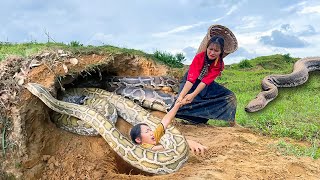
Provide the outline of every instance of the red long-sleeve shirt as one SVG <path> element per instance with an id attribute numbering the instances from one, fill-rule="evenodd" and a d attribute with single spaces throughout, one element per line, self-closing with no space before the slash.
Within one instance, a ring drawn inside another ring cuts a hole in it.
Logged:
<path id="1" fill-rule="evenodd" d="M 201 52 L 195 56 L 189 68 L 188 77 L 187 75 L 187 80 L 194 84 L 200 74 L 205 61 L 205 53 L 207 52 Z M 222 62 L 223 63 L 218 62 L 215 66 L 213 62 L 209 67 L 208 69 L 208 73 L 205 75 L 201 81 L 207 85 L 208 85 L 214 81 L 219 75 L 220 73 L 224 68 L 224 63 Z M 222 63 L 222 68 L 220 68 L 220 67 Z"/>

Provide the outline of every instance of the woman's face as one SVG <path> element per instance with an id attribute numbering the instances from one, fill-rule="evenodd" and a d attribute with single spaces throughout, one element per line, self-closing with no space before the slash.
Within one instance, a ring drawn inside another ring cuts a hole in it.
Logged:
<path id="1" fill-rule="evenodd" d="M 141 144 L 144 143 L 149 144 L 156 145 L 156 141 L 154 135 L 154 133 L 149 126 L 143 125 L 141 125 Z"/>
<path id="2" fill-rule="evenodd" d="M 219 56 L 221 53 L 220 46 L 216 44 L 212 43 L 207 47 L 207 55 L 210 60 L 216 60 Z"/>

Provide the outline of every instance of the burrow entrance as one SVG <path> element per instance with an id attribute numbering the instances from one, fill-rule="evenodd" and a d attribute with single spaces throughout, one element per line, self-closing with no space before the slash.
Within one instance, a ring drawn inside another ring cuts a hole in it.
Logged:
<path id="1" fill-rule="evenodd" d="M 106 177 L 118 176 L 122 174 L 141 174 L 139 170 L 133 168 L 122 160 L 108 145 L 102 137 L 94 137 L 82 136 L 70 133 L 56 127 L 54 123 L 50 120 L 50 113 L 53 111 L 47 107 L 37 98 L 23 88 L 21 93 L 18 118 L 13 119 L 13 121 L 21 121 L 21 125 L 23 130 L 19 139 L 21 143 L 19 150 L 23 157 L 19 164 L 22 176 L 27 179 L 40 178 L 45 179 L 55 177 L 62 179 L 66 178 L 85 179 L 98 179 Z M 41 65 L 29 69 L 24 83 L 32 82 L 41 84 L 50 89 L 52 95 L 56 97 L 57 93 L 63 88 L 66 88 L 81 84 L 91 79 L 95 79 L 107 76 L 160 76 L 167 75 L 168 67 L 146 58 L 127 54 L 107 55 L 100 55 L 94 54 L 63 57 L 59 59 L 59 53 L 55 52 L 51 52 L 41 59 Z M 116 125 L 124 134 L 129 131 L 130 125 L 120 118 Z M 78 63 L 71 63 L 70 58 L 76 58 Z M 54 61 L 51 57 L 55 57 Z"/>

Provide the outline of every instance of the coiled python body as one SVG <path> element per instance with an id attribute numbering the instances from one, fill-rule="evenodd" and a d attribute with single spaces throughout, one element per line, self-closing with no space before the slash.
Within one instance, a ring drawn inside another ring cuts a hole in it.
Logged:
<path id="1" fill-rule="evenodd" d="M 107 119 L 96 110 L 85 105 L 80 105 L 57 100 L 49 92 L 45 87 L 35 83 L 29 83 L 25 86 L 30 92 L 36 96 L 50 108 L 55 111 L 64 114 L 71 115 L 84 121 L 97 130 L 115 152 L 127 162 L 139 169 L 150 173 L 159 174 L 166 174 L 178 171 L 188 159 L 189 149 L 185 138 L 175 127 L 170 125 L 166 130 L 165 135 L 161 139 L 160 143 L 164 146 L 165 150 L 156 152 L 149 149 L 146 149 L 134 144 L 126 137 L 119 132 L 112 122 Z M 74 90 L 87 97 L 99 99 L 101 98 L 105 99 L 115 107 L 120 116 L 133 125 L 143 122 L 147 123 L 153 130 L 161 120 L 147 112 L 147 111 L 130 100 L 125 98 L 101 89 L 91 88 L 81 88 Z"/>
<path id="2" fill-rule="evenodd" d="M 268 103 L 276 98 L 278 94 L 278 87 L 294 87 L 302 84 L 306 82 L 307 81 L 309 76 L 308 73 L 312 71 L 319 70 L 320 70 L 320 57 L 310 57 L 308 58 L 304 58 L 299 60 L 294 64 L 294 68 L 292 73 L 284 75 L 271 75 L 267 76 L 263 79 L 261 84 L 262 88 L 263 91 L 259 93 L 256 97 L 256 98 L 249 102 L 249 104 L 244 108 L 248 112 L 255 112 L 260 110 L 264 108 Z"/>
<path id="3" fill-rule="evenodd" d="M 117 112 L 114 106 L 104 99 L 98 99 L 90 98 L 85 96 L 75 89 L 68 89 L 68 90 L 63 92 L 63 93 L 58 95 L 57 99 L 63 101 L 77 104 L 86 105 L 96 110 L 114 124 L 116 123 L 118 116 Z M 100 134 L 96 130 L 84 121 L 73 116 L 68 115 L 66 114 L 62 114 L 55 111 L 51 114 L 51 118 L 52 120 L 56 125 L 56 126 L 64 130 L 81 135 L 90 136 L 97 136 Z"/>
<path id="4" fill-rule="evenodd" d="M 76 85 L 76 87 L 94 87 L 106 89 L 107 91 L 116 93 L 117 94 L 130 99 L 136 103 L 146 108 L 163 112 L 167 112 L 174 102 L 175 96 L 171 94 L 164 93 L 156 89 L 171 89 L 175 86 L 173 84 L 176 80 L 169 77 L 156 77 L 152 76 L 148 77 L 122 77 L 116 76 L 114 77 L 104 77 L 101 79 L 91 79 L 81 84 Z M 115 124 L 117 119 L 117 115 L 115 111 L 107 101 L 102 99 L 93 99 L 85 96 L 74 89 L 71 88 L 58 94 L 57 100 L 68 102 L 87 105 L 99 111 L 100 113 L 107 112 L 106 118 L 110 120 Z M 94 136 L 100 135 L 97 131 L 85 122 L 72 116 L 58 113 L 59 112 L 53 112 L 50 117 L 56 125 L 62 129 L 74 133 L 81 135 Z"/>
<path id="5" fill-rule="evenodd" d="M 158 90 L 171 91 L 178 92 L 179 88 L 179 84 L 177 80 L 170 77 L 160 76 L 153 76 L 127 77 L 117 76 L 113 76 L 111 77 L 107 77 L 106 80 L 109 84 L 117 85 L 118 87 L 121 86 L 131 86 L 144 88 L 148 88 Z"/>
<path id="6" fill-rule="evenodd" d="M 115 86 L 113 87 L 109 87 L 105 89 L 111 92 L 114 92 L 119 95 L 121 95 L 130 99 L 136 102 L 142 106 L 150 109 L 157 110 L 163 112 L 167 112 L 173 104 L 175 100 L 175 96 L 148 88 L 135 87 L 131 86 Z"/>

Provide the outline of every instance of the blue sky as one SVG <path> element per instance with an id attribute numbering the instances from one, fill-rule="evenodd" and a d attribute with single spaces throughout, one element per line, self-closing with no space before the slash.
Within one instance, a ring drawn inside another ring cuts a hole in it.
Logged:
<path id="1" fill-rule="evenodd" d="M 86 45 L 101 45 L 108 44 L 128 48 L 138 49 L 150 53 L 159 50 L 174 53 L 183 52 L 187 58 L 186 65 L 190 63 L 198 47 L 208 28 L 211 24 L 220 24 L 226 26 L 233 31 L 239 42 L 239 49 L 225 58 L 225 64 L 236 63 L 243 59 L 250 59 L 254 57 L 279 53 L 284 54 L 289 53 L 294 57 L 320 56 L 320 1 L 312 0 L 307 1 L 295 0 L 177 0 L 134 0 L 130 1 L 120 0 L 115 1 L 105 0 L 93 0 L 87 1 L 65 0 L 46 1 L 36 0 L 2 0 L 0 10 L 0 42 L 28 42 L 32 41 L 43 42 L 47 41 L 46 31 L 57 42 L 69 43 L 76 40 Z"/>

